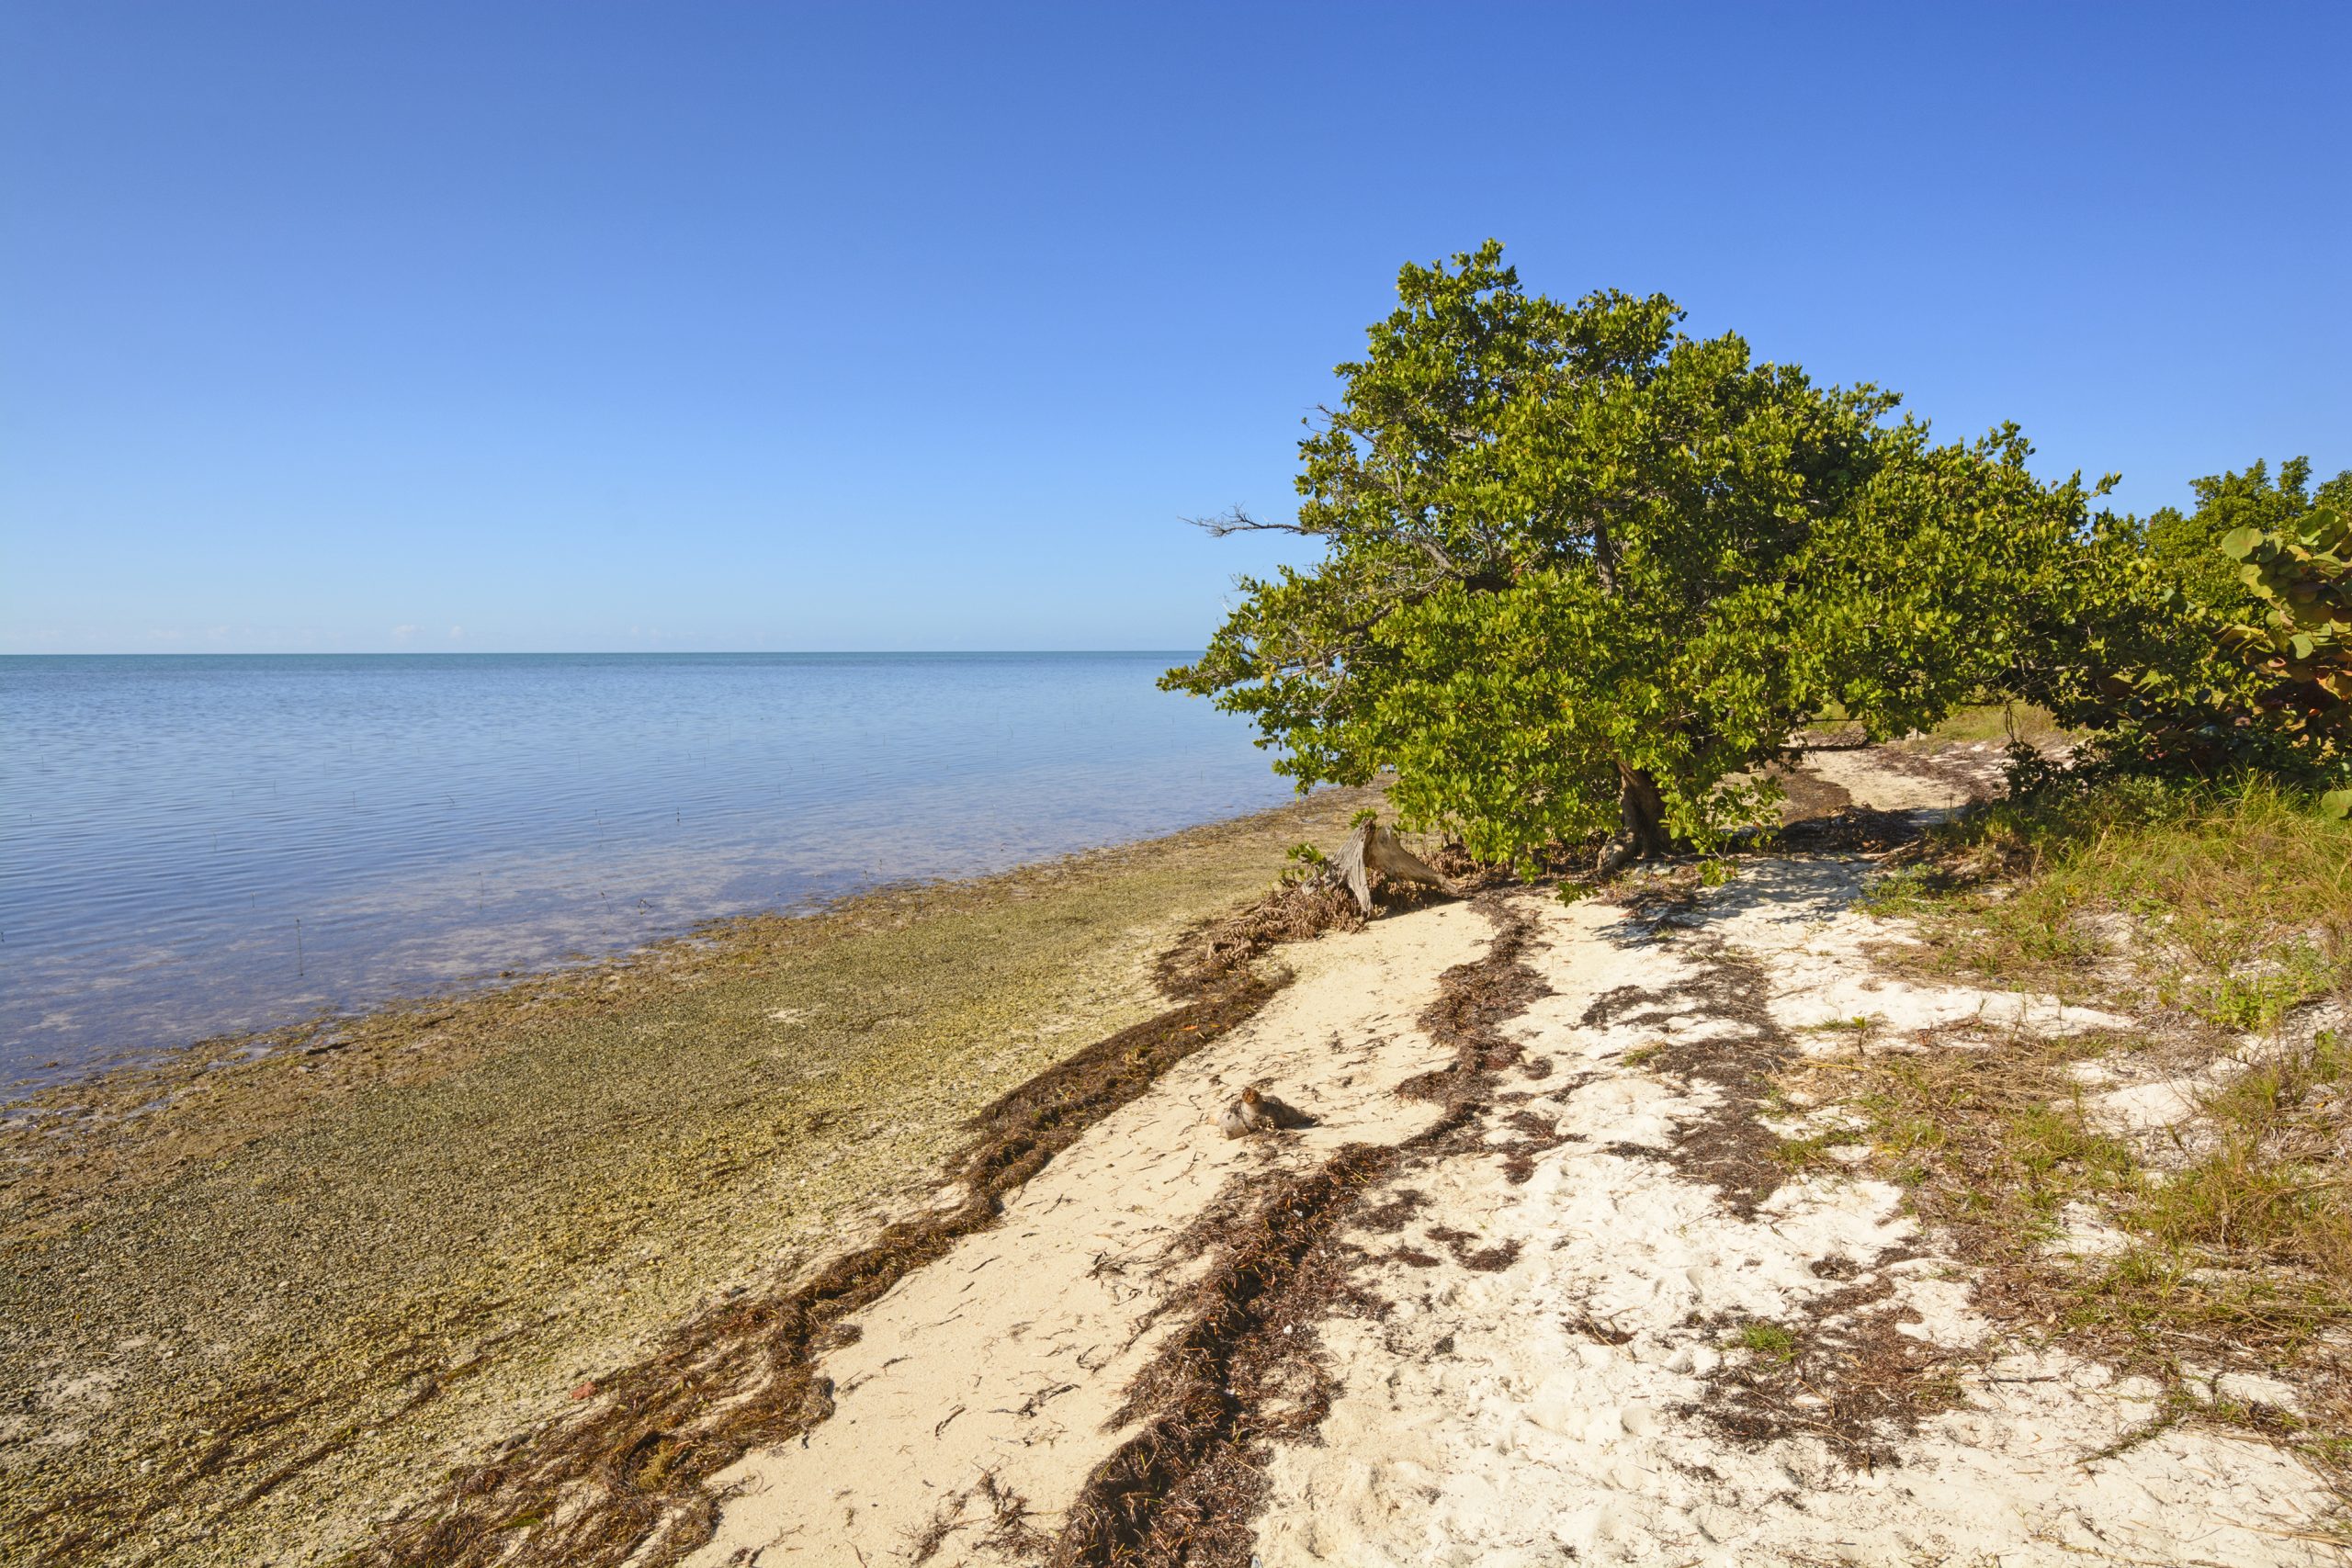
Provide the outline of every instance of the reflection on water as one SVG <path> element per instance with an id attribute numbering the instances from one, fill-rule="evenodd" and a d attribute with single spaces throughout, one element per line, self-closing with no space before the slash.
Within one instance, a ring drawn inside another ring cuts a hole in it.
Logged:
<path id="1" fill-rule="evenodd" d="M 974 874 L 1075 849 L 1149 835 L 1281 801 L 1286 794 L 1242 725 L 1152 685 L 1170 654 L 0 658 L 0 1078 L 57 1076 L 117 1053 L 178 1043 L 628 945 L 715 915 L 803 904 L 887 880 Z"/>

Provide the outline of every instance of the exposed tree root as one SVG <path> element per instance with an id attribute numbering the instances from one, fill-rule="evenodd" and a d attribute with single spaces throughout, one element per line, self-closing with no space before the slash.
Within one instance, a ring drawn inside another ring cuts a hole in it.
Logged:
<path id="1" fill-rule="evenodd" d="M 1369 919 L 1375 907 L 1374 877 L 1385 878 L 1388 886 L 1445 888 L 1444 878 L 1438 871 L 1406 849 L 1390 829 L 1373 819 L 1360 823 L 1332 863 L 1332 870 L 1354 899 L 1361 912 Z"/>

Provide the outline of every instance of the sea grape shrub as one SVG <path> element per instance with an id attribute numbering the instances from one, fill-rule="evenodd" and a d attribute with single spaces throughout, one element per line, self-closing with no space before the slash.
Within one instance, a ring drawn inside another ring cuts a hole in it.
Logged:
<path id="1" fill-rule="evenodd" d="M 2304 750 L 2313 769 L 2340 775 L 2352 774 L 2352 522 L 2335 505 L 2322 505 L 2285 530 L 2241 526 L 2221 539 L 2221 552 L 2237 563 L 2247 592 L 2266 612 L 2259 624 L 2233 623 L 2222 632 L 2224 644 L 2268 680 L 2255 702 L 2267 727 Z M 2338 787 L 2324 797 L 2336 816 L 2352 810 L 2352 788 Z"/>
<path id="2" fill-rule="evenodd" d="M 2030 605 L 2018 659 L 1997 684 L 2001 694 L 2044 706 L 2063 727 L 2083 737 L 2073 761 L 2109 772 L 2204 773 L 2230 764 L 2251 762 L 2258 740 L 2243 722 L 2258 682 L 2220 640 L 2224 619 L 2201 599 L 2186 592 L 2164 558 L 2151 547 L 2145 523 L 2103 513 L 2066 550 L 2054 589 Z M 2044 777 L 2055 763 L 2024 757 L 2012 771 L 2013 790 Z"/>
<path id="3" fill-rule="evenodd" d="M 2234 562 L 2222 548 L 2222 540 L 2242 530 L 2285 531 L 2317 503 L 2352 507 L 2352 471 L 2343 472 L 2312 492 L 2310 459 L 2300 456 L 2280 462 L 2275 479 L 2266 462 L 2257 460 L 2244 470 L 2199 478 L 2190 481 L 2198 504 L 2191 513 L 2163 507 L 2147 518 L 2146 549 L 2171 581 L 2191 600 L 2232 621 L 2256 618 L 2263 613 Z"/>
<path id="4" fill-rule="evenodd" d="M 2236 529 L 2221 540 L 2221 551 L 2237 563 L 2248 592 L 2268 611 L 2263 626 L 2233 625 L 2226 639 L 2279 678 L 2314 684 L 2339 707 L 2352 703 L 2352 525 L 2333 506 L 2312 510 L 2290 530 Z"/>
<path id="5" fill-rule="evenodd" d="M 2024 640 L 2071 587 L 2068 554 L 2091 524 L 2080 479 L 2045 486 L 2026 469 L 2030 448 L 2013 425 L 1970 445 L 1939 445 L 1882 389 L 1820 387 L 1796 367 L 1757 363 L 1737 335 L 1693 340 L 1668 298 L 1598 292 L 1569 305 L 1525 291 L 1492 241 L 1476 252 L 1400 272 L 1398 310 L 1371 328 L 1365 357 L 1340 367 L 1343 395 L 1301 442 L 1295 522 L 1261 522 L 1237 511 L 1212 530 L 1274 529 L 1321 541 L 1321 560 L 1238 581 L 1244 595 L 1201 659 L 1162 680 L 1250 716 L 1295 781 L 1363 784 L 1393 769 L 1391 799 L 1404 827 L 1452 832 L 1477 860 L 1531 864 L 1550 846 L 1621 835 L 1620 852 L 1653 854 L 1679 840 L 1708 848 L 1737 823 L 1769 821 L 1776 787 L 1753 776 L 1804 722 L 1837 703 L 1876 739 L 1928 727 L 2032 656 Z"/>
<path id="6" fill-rule="evenodd" d="M 2005 689 L 2051 708 L 2061 723 L 2086 735 L 2077 760 L 2104 772 L 2205 776 L 2253 773 L 2325 791 L 2332 809 L 2352 805 L 2352 632 L 2345 626 L 2346 530 L 2339 505 L 2303 506 L 2306 464 L 2283 465 L 2280 487 L 2264 485 L 2260 463 L 2240 475 L 2199 481 L 2200 517 L 2265 515 L 2279 522 L 2276 527 L 2245 524 L 2203 538 L 2203 554 L 2235 576 L 2230 592 L 2182 570 L 2178 533 L 2167 546 L 2151 524 L 2106 516 L 2076 543 L 2060 589 L 2046 604 Z M 2012 784 L 2028 784 L 2049 771 L 2029 761 Z M 2350 488 L 2343 476 L 2318 492 L 2324 498 Z M 2298 506 L 2281 518 L 2280 497 Z"/>

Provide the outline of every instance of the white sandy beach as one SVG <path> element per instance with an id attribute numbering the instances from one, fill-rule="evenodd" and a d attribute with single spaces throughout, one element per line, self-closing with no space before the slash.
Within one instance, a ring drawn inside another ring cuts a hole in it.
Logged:
<path id="1" fill-rule="evenodd" d="M 1820 1025 L 1868 1018 L 1874 1049 L 1967 1049 L 1971 1030 L 2097 1028 L 2123 1021 L 2042 998 L 1904 982 L 1881 974 L 1868 950 L 1903 932 L 1850 908 L 1868 865 L 1860 856 L 1770 859 L 1658 919 L 1519 892 L 1508 897 L 1534 925 L 1528 962 L 1550 990 L 1505 1027 L 1527 1057 L 1465 1150 L 1406 1158 L 1358 1207 L 1389 1216 L 1356 1233 L 1358 1300 L 1314 1328 L 1338 1393 L 1316 1438 L 1272 1453 L 1256 1553 L 1266 1568 L 1314 1563 L 2314 1563 L 2337 1562 L 2327 1487 L 2282 1449 L 2194 1425 L 2157 1427 L 2159 1387 L 2024 1341 L 2004 1341 L 1971 1304 L 1971 1270 L 1904 1213 L 1897 1189 L 1855 1173 L 1758 1181 L 1736 1175 L 1740 1146 L 1764 1113 L 1737 1083 L 1742 1052 L 1827 1050 Z M 1435 1109 L 1393 1091 L 1447 1055 L 1418 1022 L 1445 968 L 1477 957 L 1494 927 L 1480 906 L 1449 902 L 1286 951 L 1301 978 L 1254 1020 L 1090 1131 L 1023 1190 L 1002 1224 L 908 1278 L 859 1318 L 860 1338 L 827 1359 L 838 1410 L 797 1444 L 751 1455 L 730 1473 L 720 1527 L 696 1564 L 1035 1562 L 1095 1468 L 1133 1433 L 1116 1422 L 1131 1382 L 1167 1339 L 1198 1263 L 1187 1225 L 1275 1171 L 1303 1169 L 1346 1143 L 1396 1145 L 1430 1123 Z M 1826 1338 L 1955 1368 L 1957 1400 L 1917 1421 L 1820 1420 L 1840 1390 L 1775 1397 L 1732 1375 L 1760 1355 L 1736 1337 L 1737 1325 L 1791 1323 Z M 1247 1082 L 1268 1083 L 1321 1119 L 1305 1133 L 1228 1144 L 1206 1124 L 1216 1105 Z M 1896 809 L 1952 806 L 1959 794 L 1843 754 L 1833 776 L 1860 802 Z M 1806 1112 L 1782 1106 L 1765 1135 L 1804 1132 Z M 1531 1152 L 1525 1127 L 1553 1128 Z"/>

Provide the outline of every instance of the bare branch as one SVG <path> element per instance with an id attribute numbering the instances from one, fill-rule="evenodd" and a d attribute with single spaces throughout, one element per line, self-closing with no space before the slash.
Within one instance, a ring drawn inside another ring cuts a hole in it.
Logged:
<path id="1" fill-rule="evenodd" d="M 1312 531 L 1296 522 L 1288 523 L 1262 521 L 1250 515 L 1238 504 L 1220 515 L 1182 519 L 1185 523 L 1203 530 L 1215 538 L 1245 532 L 1275 532 L 1305 535 Z"/>

